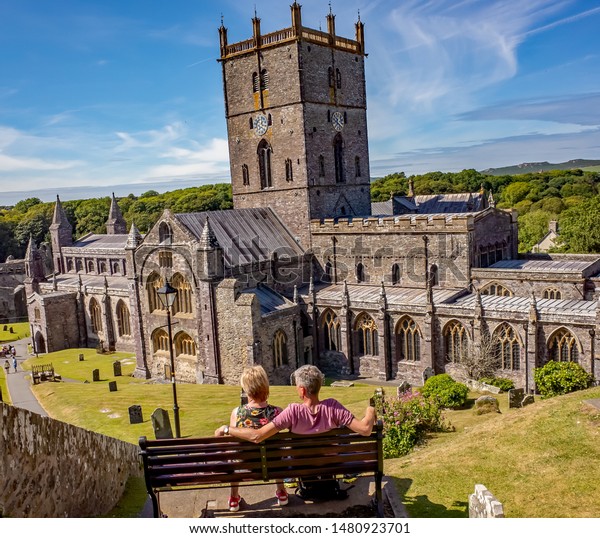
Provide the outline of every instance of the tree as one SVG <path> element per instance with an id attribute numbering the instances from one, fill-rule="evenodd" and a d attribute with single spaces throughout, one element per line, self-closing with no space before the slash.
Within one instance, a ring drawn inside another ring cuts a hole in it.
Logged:
<path id="1" fill-rule="evenodd" d="M 480 380 L 483 377 L 492 377 L 500 366 L 500 362 L 496 343 L 492 337 L 487 332 L 483 332 L 479 342 L 470 342 L 465 352 L 460 354 L 460 361 L 455 367 L 468 379 Z"/>
<path id="2" fill-rule="evenodd" d="M 596 196 L 586 201 L 581 204 L 566 210 L 562 213 L 559 221 L 560 227 L 560 236 L 564 250 L 568 252 L 587 253 L 600 253 L 600 196 Z"/>
<path id="3" fill-rule="evenodd" d="M 522 200 L 524 200 L 529 193 L 531 188 L 528 182 L 521 181 L 512 183 L 505 188 L 502 192 L 502 198 L 511 208 L 516 204 Z"/>
<path id="4" fill-rule="evenodd" d="M 519 231 L 519 252 L 527 252 L 531 251 L 532 247 L 544 237 L 548 231 L 548 225 L 553 216 L 550 212 L 540 210 L 530 212 L 518 217 Z"/>

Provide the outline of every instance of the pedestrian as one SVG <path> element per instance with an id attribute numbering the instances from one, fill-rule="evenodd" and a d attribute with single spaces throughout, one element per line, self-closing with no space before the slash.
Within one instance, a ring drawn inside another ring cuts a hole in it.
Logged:
<path id="1" fill-rule="evenodd" d="M 13 346 L 11 346 L 10 349 L 11 354 L 16 357 L 16 348 Z"/>
<path id="2" fill-rule="evenodd" d="M 6 375 L 8 376 L 10 368 L 10 364 L 8 360 L 9 359 L 6 359 L 4 365 L 4 367 L 6 371 Z"/>
<path id="3" fill-rule="evenodd" d="M 14 371 L 17 372 L 17 361 L 16 356 L 13 356 L 13 363 Z"/>

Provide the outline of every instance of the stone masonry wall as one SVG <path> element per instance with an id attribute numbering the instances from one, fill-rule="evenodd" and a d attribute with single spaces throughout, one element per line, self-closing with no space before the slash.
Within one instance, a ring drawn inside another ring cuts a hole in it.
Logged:
<path id="1" fill-rule="evenodd" d="M 104 515 L 114 507 L 122 495 L 128 477 L 142 475 L 137 446 L 4 404 L 0 404 L 0 491 L 0 512 L 3 516 L 16 517 L 91 517 Z"/>

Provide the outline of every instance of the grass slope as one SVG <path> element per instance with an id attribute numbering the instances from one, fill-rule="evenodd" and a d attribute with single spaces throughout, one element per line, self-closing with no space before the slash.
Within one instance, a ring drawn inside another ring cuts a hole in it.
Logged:
<path id="1" fill-rule="evenodd" d="M 26 321 L 22 323 L 0 324 L 0 343 L 12 342 L 20 339 L 25 338 L 30 336 L 29 329 L 29 325 Z M 9 330 L 12 328 L 14 332 L 12 334 Z M 4 327 L 7 327 L 7 330 L 4 330 Z"/>

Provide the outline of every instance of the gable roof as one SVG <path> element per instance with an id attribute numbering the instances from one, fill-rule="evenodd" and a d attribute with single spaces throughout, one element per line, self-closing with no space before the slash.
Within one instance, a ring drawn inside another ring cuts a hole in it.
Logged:
<path id="1" fill-rule="evenodd" d="M 438 194 L 411 196 L 395 196 L 391 199 L 384 202 L 373 202 L 371 205 L 372 215 L 396 215 L 409 213 L 420 214 L 474 213 L 485 209 L 487 206 L 484 194 L 480 192 L 474 193 L 460 193 Z"/>

